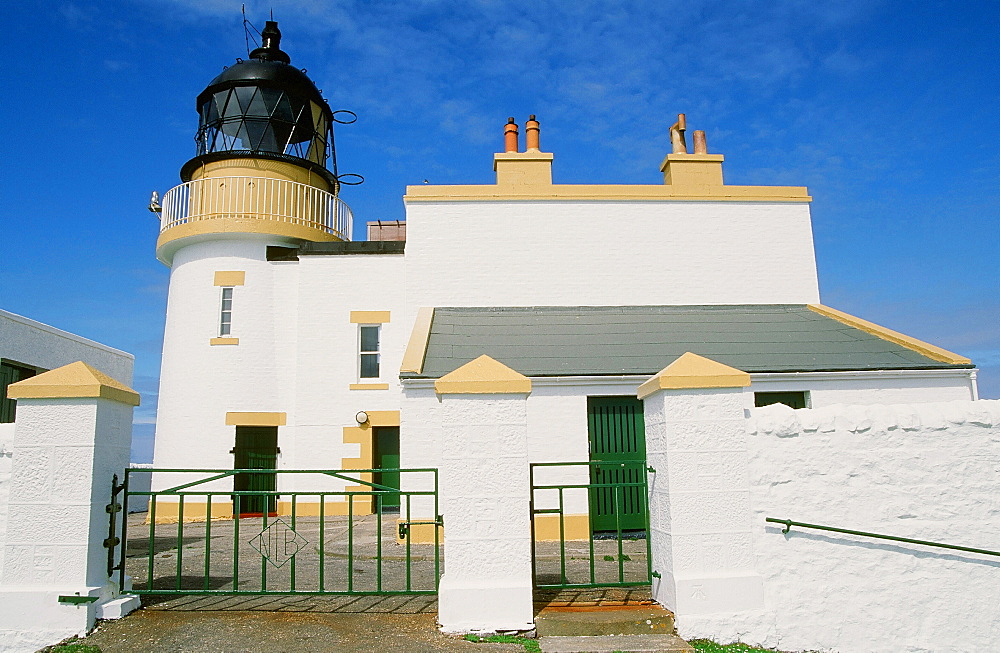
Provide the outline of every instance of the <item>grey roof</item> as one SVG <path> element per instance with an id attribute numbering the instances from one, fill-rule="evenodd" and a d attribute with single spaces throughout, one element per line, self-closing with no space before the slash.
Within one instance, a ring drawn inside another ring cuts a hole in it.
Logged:
<path id="1" fill-rule="evenodd" d="M 406 377 L 438 378 L 484 353 L 527 376 L 655 374 L 682 354 L 689 351 L 748 372 L 776 372 L 969 368 L 974 366 L 944 363 L 813 311 L 804 305 L 706 305 L 690 306 L 435 308 L 422 374 L 402 374 Z"/>

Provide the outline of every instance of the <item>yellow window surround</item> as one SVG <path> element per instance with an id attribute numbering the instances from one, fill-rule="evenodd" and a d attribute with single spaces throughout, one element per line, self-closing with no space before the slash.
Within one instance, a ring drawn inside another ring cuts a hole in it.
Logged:
<path id="1" fill-rule="evenodd" d="M 216 271 L 214 277 L 214 285 L 226 287 L 239 286 L 245 285 L 245 271 Z"/>
<path id="2" fill-rule="evenodd" d="M 351 323 L 360 324 L 381 324 L 390 322 L 390 311 L 351 311 L 350 316 Z"/>

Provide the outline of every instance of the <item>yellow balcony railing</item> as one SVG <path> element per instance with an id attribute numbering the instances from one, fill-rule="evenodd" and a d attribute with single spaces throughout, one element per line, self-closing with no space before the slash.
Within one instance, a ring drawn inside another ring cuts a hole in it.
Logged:
<path id="1" fill-rule="evenodd" d="M 167 191 L 162 199 L 161 233 L 171 228 L 199 221 L 222 220 L 255 221 L 270 221 L 314 229 L 345 241 L 350 240 L 353 217 L 352 211 L 346 203 L 334 194 L 306 184 L 274 178 L 234 176 L 230 177 L 208 177 L 184 183 Z"/>

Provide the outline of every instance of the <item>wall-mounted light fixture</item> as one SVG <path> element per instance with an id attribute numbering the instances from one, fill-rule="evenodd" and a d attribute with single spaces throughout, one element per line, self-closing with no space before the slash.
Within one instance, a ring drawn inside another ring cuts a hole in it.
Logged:
<path id="1" fill-rule="evenodd" d="M 364 411 L 359 411 L 355 417 L 358 424 L 362 425 L 368 422 L 369 418 L 368 414 Z"/>

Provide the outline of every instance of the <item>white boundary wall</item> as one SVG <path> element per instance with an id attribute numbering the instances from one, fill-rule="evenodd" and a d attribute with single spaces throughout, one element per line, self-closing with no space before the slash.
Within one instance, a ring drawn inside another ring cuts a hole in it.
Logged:
<path id="1" fill-rule="evenodd" d="M 46 369 L 54 369 L 76 361 L 82 361 L 128 386 L 132 385 L 134 359 L 133 355 L 5 310 L 0 310 L 0 358 L 30 366 Z M 7 522 L 7 505 L 10 489 L 15 423 L 0 424 L 0 541 L 3 541 Z M 3 567 L 3 552 L 0 548 L 0 572 Z"/>
<path id="2" fill-rule="evenodd" d="M 793 527 L 789 535 L 783 535 L 780 526 L 764 523 L 765 516 L 1000 551 L 1000 401 L 956 401 L 907 405 L 834 406 L 794 411 L 781 405 L 751 410 L 747 424 L 749 461 L 748 470 L 757 572 L 764 578 L 764 610 L 677 617 L 681 637 L 707 636 L 724 641 L 740 640 L 790 650 L 896 652 L 939 651 L 994 652 L 1000 639 L 1000 606 L 995 589 L 1000 585 L 1000 558 Z"/>

